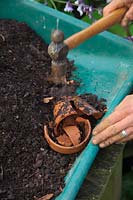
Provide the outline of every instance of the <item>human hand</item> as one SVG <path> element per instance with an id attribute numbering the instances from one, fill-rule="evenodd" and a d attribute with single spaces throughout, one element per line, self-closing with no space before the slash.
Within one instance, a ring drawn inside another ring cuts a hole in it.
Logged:
<path id="1" fill-rule="evenodd" d="M 103 11 L 103 15 L 106 16 L 112 12 L 113 11 L 119 8 L 123 7 L 127 7 L 128 9 L 126 13 L 122 19 L 121 21 L 121 25 L 125 27 L 127 26 L 130 21 L 133 21 L 133 0 L 112 0 L 112 2 L 108 4 L 108 5 L 104 7 Z"/>
<path id="2" fill-rule="evenodd" d="M 123 101 L 115 108 L 114 112 L 113 112 L 98 125 L 95 127 L 92 133 L 93 134 L 92 143 L 95 144 L 100 144 L 98 145 L 102 148 L 110 145 L 114 143 L 118 143 L 125 142 L 131 140 L 133 140 L 133 95 L 127 95 L 129 96 L 125 97 Z M 122 131 L 123 129 L 128 134 L 125 136 L 123 136 Z"/>

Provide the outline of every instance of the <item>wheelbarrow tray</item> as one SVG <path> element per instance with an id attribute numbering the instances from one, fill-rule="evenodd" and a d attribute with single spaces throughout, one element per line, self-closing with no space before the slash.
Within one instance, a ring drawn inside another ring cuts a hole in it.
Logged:
<path id="1" fill-rule="evenodd" d="M 77 90 L 78 94 L 89 92 L 96 94 L 100 97 L 107 99 L 107 104 L 108 110 L 105 116 L 109 115 L 113 110 L 118 103 L 130 92 L 133 87 L 133 47 L 132 43 L 122 38 L 106 31 L 86 41 L 74 49 L 69 52 L 68 58 L 75 61 L 76 70 L 74 74 L 81 82 L 80 86 Z M 89 25 L 82 21 L 68 15 L 55 10 L 36 2 L 33 0 L 0 0 L 0 19 L 14 19 L 20 22 L 24 22 L 28 24 L 39 35 L 48 43 L 50 42 L 50 36 L 52 30 L 57 28 L 57 21 L 59 21 L 59 27 L 64 33 L 66 38 L 75 33 L 87 27 Z M 76 196 L 100 148 L 96 145 L 93 145 L 91 140 L 88 145 L 76 160 L 73 166 L 66 176 L 65 181 L 66 184 L 62 192 L 55 200 L 73 200 Z"/>

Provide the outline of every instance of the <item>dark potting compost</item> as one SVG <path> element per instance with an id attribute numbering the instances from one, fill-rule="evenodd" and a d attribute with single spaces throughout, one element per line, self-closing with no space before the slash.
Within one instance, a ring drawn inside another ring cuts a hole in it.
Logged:
<path id="1" fill-rule="evenodd" d="M 52 150 L 44 138 L 43 132 L 44 124 L 50 124 L 53 119 L 53 109 L 55 102 L 59 100 L 62 96 L 76 95 L 76 89 L 80 83 L 75 82 L 72 84 L 55 84 L 49 83 L 47 78 L 50 73 L 51 60 L 47 52 L 48 45 L 30 28 L 26 24 L 10 20 L 0 20 L 0 100 L 0 200 L 35 200 L 45 195 L 50 194 L 52 199 L 59 195 L 64 186 L 64 178 L 78 155 L 78 153 L 70 155 L 63 155 Z M 99 100 L 97 96 L 93 94 L 80 95 L 98 110 L 103 110 L 106 108 L 104 99 Z M 76 68 L 71 66 L 67 71 L 67 80 L 71 76 L 71 72 Z M 53 97 L 53 99 L 46 103 L 44 100 L 48 97 Z M 92 127 L 96 125 L 96 120 L 92 119 Z"/>

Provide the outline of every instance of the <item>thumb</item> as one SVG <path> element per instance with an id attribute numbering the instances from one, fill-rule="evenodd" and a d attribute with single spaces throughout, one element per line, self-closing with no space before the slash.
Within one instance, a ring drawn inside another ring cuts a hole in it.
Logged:
<path id="1" fill-rule="evenodd" d="M 124 2 L 116 1 L 112 1 L 111 3 L 104 7 L 103 12 L 103 16 L 107 16 L 108 15 L 113 11 L 122 7 L 124 7 L 125 3 L 124 5 Z"/>

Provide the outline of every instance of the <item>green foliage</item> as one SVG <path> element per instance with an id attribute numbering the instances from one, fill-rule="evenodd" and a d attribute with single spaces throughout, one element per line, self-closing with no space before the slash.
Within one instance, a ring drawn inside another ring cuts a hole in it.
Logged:
<path id="1" fill-rule="evenodd" d="M 41 3 L 46 4 L 48 6 L 58 10 L 62 12 L 64 12 L 69 15 L 73 16 L 90 24 L 91 24 L 95 21 L 101 18 L 102 16 L 102 14 L 99 14 L 99 9 L 101 9 L 105 6 L 107 5 L 106 0 L 84 0 L 85 4 L 90 6 L 91 5 L 95 8 L 92 14 L 92 18 L 88 18 L 90 17 L 86 15 L 80 16 L 78 12 L 77 11 L 77 6 L 74 6 L 74 9 L 72 13 L 68 12 L 65 12 L 64 10 L 67 0 L 35 0 Z M 117 24 L 113 26 L 107 31 L 109 31 L 120 36 L 125 37 L 129 36 L 129 32 L 131 36 L 132 34 L 133 36 L 133 24 L 129 26 L 129 30 L 128 31 L 123 28 L 120 24 Z M 75 0 L 71 0 L 71 3 L 74 5 Z"/>
<path id="2" fill-rule="evenodd" d="M 117 24 L 113 26 L 108 30 L 111 32 L 118 35 L 125 37 L 127 37 L 129 34 L 130 32 L 130 35 L 133 35 L 133 25 L 130 25 L 128 29 L 129 30 L 124 29 L 121 25 L 120 27 L 120 24 Z"/>

